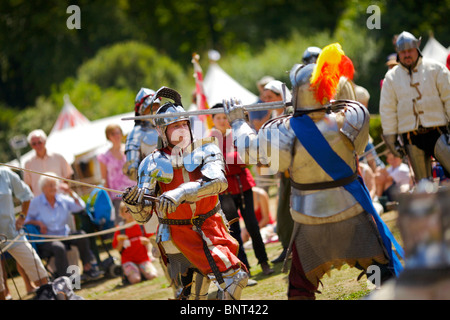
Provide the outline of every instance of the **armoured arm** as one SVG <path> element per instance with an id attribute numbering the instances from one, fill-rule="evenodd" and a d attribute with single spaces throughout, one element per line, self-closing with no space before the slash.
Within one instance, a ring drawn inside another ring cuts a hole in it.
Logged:
<path id="1" fill-rule="evenodd" d="M 290 126 L 290 122 L 291 116 L 283 116 L 267 121 L 258 132 L 259 150 L 259 162 L 269 166 L 269 173 L 273 174 L 277 172 L 285 172 L 291 164 L 294 146 L 297 139 L 294 132 Z"/>
<path id="2" fill-rule="evenodd" d="M 245 164 L 255 164 L 258 162 L 259 146 L 258 137 L 256 133 L 245 120 L 245 111 L 238 101 L 232 100 L 224 100 L 223 102 L 225 114 L 226 114 L 233 131 L 233 140 L 240 157 Z"/>
<path id="3" fill-rule="evenodd" d="M 204 157 L 201 171 L 203 175 L 202 178 L 195 181 L 186 182 L 174 189 L 163 193 L 160 198 L 159 208 L 159 212 L 164 212 L 171 213 L 175 211 L 178 205 L 182 203 L 194 203 L 203 198 L 224 192 L 228 186 L 227 180 L 225 174 L 223 158 L 222 154 L 220 152 L 217 154 L 211 154 Z"/>
<path id="4" fill-rule="evenodd" d="M 138 185 L 127 189 L 123 194 L 122 200 L 123 200 L 130 211 L 134 219 L 139 223 L 144 224 L 150 219 L 154 209 L 155 209 L 155 203 L 144 199 L 144 195 L 157 196 L 158 192 L 158 188 L 157 181 L 166 182 L 170 182 L 173 176 L 172 168 L 169 161 L 163 157 L 162 157 L 160 153 L 155 152 L 144 159 L 139 166 L 138 177 Z"/>
<path id="5" fill-rule="evenodd" d="M 129 135 L 126 142 L 125 149 L 126 162 L 123 167 L 123 173 L 131 179 L 135 181 L 137 180 L 137 174 L 139 166 L 141 159 L 140 147 L 141 141 L 141 135 L 139 127 L 134 127 L 132 131 Z"/>
<path id="6" fill-rule="evenodd" d="M 370 115 L 368 111 L 361 103 L 354 101 L 345 101 L 344 120 L 342 126 L 340 130 L 353 144 L 355 148 L 356 154 L 361 154 L 364 150 L 367 144 L 369 136 L 369 127 Z"/>
<path id="7" fill-rule="evenodd" d="M 161 195 L 159 206 L 159 212 L 173 213 L 181 203 L 193 203 L 205 197 L 218 194 L 226 190 L 228 186 L 228 184 L 224 175 L 215 179 L 211 179 L 204 177 L 201 179 L 191 182 L 184 183 L 175 189 L 168 191 Z"/>

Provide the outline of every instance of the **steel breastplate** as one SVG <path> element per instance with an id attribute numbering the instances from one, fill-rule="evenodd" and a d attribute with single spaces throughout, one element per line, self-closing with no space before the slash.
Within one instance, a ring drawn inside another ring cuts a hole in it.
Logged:
<path id="1" fill-rule="evenodd" d="M 294 220 L 298 221 L 302 215 L 324 218 L 348 211 L 357 211 L 361 212 L 362 209 L 353 196 L 342 187 L 334 187 L 334 188 L 318 190 L 299 190 L 292 187 L 291 200 L 292 213 Z M 290 172 L 291 179 L 295 182 L 301 184 L 307 184 L 334 181 L 319 165 L 306 150 L 297 139 L 295 142 L 294 151 Z M 324 116 L 322 120 L 316 122 L 317 126 L 334 151 L 355 171 L 356 167 L 354 150 L 346 137 L 340 132 L 338 120 L 335 114 L 331 113 Z"/>

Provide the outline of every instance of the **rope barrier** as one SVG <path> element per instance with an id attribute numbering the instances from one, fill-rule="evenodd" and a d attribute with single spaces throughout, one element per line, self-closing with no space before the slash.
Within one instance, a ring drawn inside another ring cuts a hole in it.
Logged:
<path id="1" fill-rule="evenodd" d="M 18 242 L 45 242 L 60 241 L 64 241 L 76 239 L 85 238 L 97 236 L 115 232 L 115 231 L 125 229 L 137 223 L 135 222 L 131 222 L 120 226 L 100 231 L 91 233 L 80 234 L 67 236 L 62 237 L 62 236 L 53 235 L 37 234 L 27 233 L 22 229 L 16 237 L 12 240 L 5 240 L 8 244 L 2 250 L 6 251 L 13 243 Z M 29 240 L 18 240 L 18 238 L 22 236 L 25 235 L 43 238 L 45 239 Z"/>

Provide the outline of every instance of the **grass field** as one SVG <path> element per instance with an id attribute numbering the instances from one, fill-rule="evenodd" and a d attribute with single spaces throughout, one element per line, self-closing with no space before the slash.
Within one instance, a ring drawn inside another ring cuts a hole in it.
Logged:
<path id="1" fill-rule="evenodd" d="M 173 292 L 163 274 L 159 262 L 154 263 L 159 272 L 159 276 L 151 281 L 144 281 L 134 285 L 123 285 L 120 277 L 114 278 L 103 277 L 99 280 L 82 284 L 81 289 L 75 292 L 87 300 L 167 300 L 173 298 Z M 332 270 L 329 275 L 325 275 L 322 280 L 323 285 L 318 288 L 322 292 L 315 297 L 319 300 L 356 300 L 365 296 L 373 289 L 371 284 L 369 287 L 365 276 L 358 281 L 356 279 L 361 271 L 345 266 L 340 270 Z M 287 274 L 282 272 L 282 264 L 273 264 L 275 272 L 271 275 L 267 276 L 263 274 L 256 260 L 252 249 L 247 249 L 246 252 L 250 261 L 252 278 L 258 282 L 255 286 L 250 286 L 244 289 L 241 298 L 245 300 L 287 300 Z M 33 295 L 27 295 L 21 277 L 18 276 L 12 279 L 8 279 L 8 285 L 13 299 L 27 299 L 31 299 Z M 381 215 L 398 240 L 399 234 L 395 224 L 397 216 L 396 210 Z M 269 260 L 276 258 L 281 251 L 281 245 L 277 242 L 265 245 Z M 211 284 L 210 297 L 215 298 L 215 287 Z M 110 251 L 115 256 L 119 258 L 119 254 L 114 250 Z M 102 253 L 102 258 L 106 257 L 106 253 Z"/>

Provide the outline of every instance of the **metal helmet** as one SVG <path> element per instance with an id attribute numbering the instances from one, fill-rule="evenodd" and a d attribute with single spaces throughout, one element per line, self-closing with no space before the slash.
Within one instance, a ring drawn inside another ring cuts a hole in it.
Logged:
<path id="1" fill-rule="evenodd" d="M 154 119 L 154 124 L 159 135 L 161 139 L 163 148 L 169 146 L 169 141 L 166 133 L 168 125 L 181 121 L 188 121 L 189 127 L 191 128 L 190 118 L 186 115 L 170 116 L 171 113 L 184 113 L 186 112 L 181 102 L 181 96 L 178 92 L 173 89 L 166 87 L 161 87 L 155 94 L 152 98 L 156 100 L 160 97 L 171 98 L 175 103 L 167 102 L 160 107 L 156 112 L 156 114 L 166 114 L 167 117 Z M 191 131 L 191 141 L 193 136 Z"/>
<path id="2" fill-rule="evenodd" d="M 141 88 L 139 92 L 137 94 L 135 98 L 135 111 L 140 115 L 142 115 L 147 109 L 150 105 L 152 96 L 156 93 L 152 90 L 147 88 Z M 157 99 L 152 103 L 156 103 L 160 104 L 161 100 Z"/>
<path id="3" fill-rule="evenodd" d="M 295 110 L 307 109 L 309 110 L 321 108 L 323 106 L 315 99 L 314 94 L 310 87 L 310 81 L 315 65 L 316 64 L 301 65 L 303 64 L 297 64 L 293 66 L 290 72 L 290 80 L 292 84 L 292 104 Z"/>
<path id="4" fill-rule="evenodd" d="M 450 267 L 450 189 L 445 187 L 440 188 L 434 183 L 426 179 L 422 179 L 416 186 L 415 190 L 411 193 L 401 193 L 398 198 L 399 202 L 398 213 L 398 225 L 404 244 L 406 260 L 405 268 L 412 269 L 423 269 L 446 268 Z"/>
<path id="5" fill-rule="evenodd" d="M 404 31 L 398 35 L 396 42 L 396 51 L 398 52 L 409 49 L 413 48 L 417 49 L 420 55 L 422 56 L 422 54 L 420 50 L 421 38 L 421 36 L 418 40 L 414 35 L 406 31 Z"/>
<path id="6" fill-rule="evenodd" d="M 304 65 L 315 63 L 322 50 L 318 47 L 312 46 L 306 49 L 303 54 L 302 59 L 303 64 L 306 64 Z"/>

